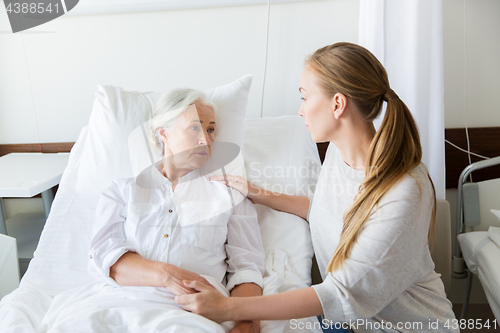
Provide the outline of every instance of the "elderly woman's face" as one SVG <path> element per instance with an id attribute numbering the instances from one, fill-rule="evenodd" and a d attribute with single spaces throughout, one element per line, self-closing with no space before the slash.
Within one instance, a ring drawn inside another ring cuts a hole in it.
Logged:
<path id="1" fill-rule="evenodd" d="M 215 139 L 216 121 L 214 111 L 208 106 L 200 103 L 196 103 L 189 106 L 186 111 L 179 116 L 173 128 L 169 132 L 164 132 L 165 152 L 165 157 L 169 157 L 175 165 L 181 168 L 193 170 L 201 167 L 205 164 L 209 157 L 210 151 L 209 146 Z"/>

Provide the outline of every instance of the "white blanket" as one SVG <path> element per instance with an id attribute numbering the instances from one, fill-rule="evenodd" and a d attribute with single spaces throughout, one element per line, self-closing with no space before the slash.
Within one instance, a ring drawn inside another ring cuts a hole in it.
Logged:
<path id="1" fill-rule="evenodd" d="M 114 332 L 118 333 L 131 332 L 188 332 L 227 333 L 234 326 L 234 322 L 226 322 L 220 325 L 201 316 L 184 311 L 175 302 L 173 294 L 164 288 L 148 287 L 122 287 L 118 288 L 100 283 L 93 283 L 58 294 L 51 303 L 48 311 L 43 319 L 39 332 L 49 333 L 64 332 Z M 288 262 L 287 254 L 278 249 L 268 255 L 266 262 L 266 274 L 264 280 L 264 295 L 269 295 L 297 288 L 307 287 L 294 271 Z M 279 333 L 293 330 L 288 321 L 262 321 L 261 326 L 262 332 Z M 219 281 L 209 276 L 204 276 L 211 284 L 225 296 L 230 294 Z M 298 319 L 295 325 L 301 322 L 304 327 L 313 327 L 317 317 Z M 306 332 L 319 332 L 313 329 Z M 306 326 L 307 321 L 312 324 Z"/>
<path id="2" fill-rule="evenodd" d="M 234 322 L 227 322 L 220 325 L 201 316 L 184 311 L 175 303 L 173 295 L 164 288 L 146 287 L 124 287 L 118 288 L 100 283 L 92 283 L 60 293 L 54 298 L 35 288 L 26 287 L 20 292 L 9 295 L 11 307 L 2 319 L 13 332 L 118 332 L 192 332 L 227 333 L 234 326 Z M 269 295 L 307 286 L 296 274 L 288 261 L 287 255 L 278 249 L 267 256 L 263 295 Z M 262 332 L 278 333 L 294 331 L 289 321 L 261 321 Z M 316 317 L 295 320 L 295 326 L 302 322 L 302 327 L 318 327 Z M 215 288 L 228 297 L 229 293 L 220 283 L 210 276 L 204 276 Z M 302 332 L 322 332 L 318 329 L 302 330 Z M 25 323 L 41 323 L 41 325 L 33 325 L 32 329 Z"/>
<path id="3" fill-rule="evenodd" d="M 89 284 L 60 293 L 54 298 L 33 285 L 24 282 L 24 287 L 5 297 L 1 302 L 5 305 L 0 312 L 0 331 L 17 333 L 42 332 L 154 332 L 228 332 L 232 325 L 231 323 L 217 324 L 200 316 L 189 313 L 179 308 L 168 291 L 162 288 L 146 287 L 134 287 L 116 288 L 97 283 Z M 263 295 L 269 295 L 307 286 L 297 275 L 288 260 L 288 256 L 279 248 L 267 255 Z M 261 332 L 275 333 L 308 332 L 321 332 L 317 318 L 311 317 L 295 320 L 292 326 L 289 321 L 261 321 Z M 222 285 L 209 276 L 205 276 L 218 290 L 227 296 L 228 292 Z M 295 329 L 299 326 L 305 328 L 301 330 Z"/>
<path id="4" fill-rule="evenodd" d="M 183 310 L 174 300 L 174 295 L 164 288 L 149 287 L 139 286 L 116 287 L 101 283 L 92 284 L 69 290 L 56 296 L 43 320 L 39 332 L 114 332 L 118 333 L 131 332 L 163 332 L 167 333 L 182 332 L 227 333 L 234 326 L 234 322 L 227 322 L 220 325 L 201 316 Z M 230 296 L 228 292 L 220 283 L 210 276 L 204 276 L 214 287 L 226 296 Z"/>

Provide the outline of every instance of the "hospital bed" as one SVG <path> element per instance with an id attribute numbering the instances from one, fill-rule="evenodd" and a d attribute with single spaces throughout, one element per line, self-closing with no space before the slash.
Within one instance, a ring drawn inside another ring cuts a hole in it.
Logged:
<path id="1" fill-rule="evenodd" d="M 466 181 L 470 174 L 474 171 L 491 167 L 500 164 L 500 156 L 471 164 L 463 170 L 460 176 L 458 186 L 457 215 L 457 238 L 456 251 L 453 261 L 453 271 L 456 276 L 463 276 L 465 272 L 464 263 L 468 267 L 467 278 L 467 286 L 461 318 L 465 320 L 472 284 L 473 275 L 477 275 L 481 283 L 489 304 L 496 319 L 500 322 L 500 220 L 500 210 L 495 217 L 493 209 L 500 209 L 500 200 L 498 195 L 490 195 L 494 192 L 499 193 L 500 179 L 493 179 L 476 183 Z M 467 232 L 467 228 L 473 229 L 473 232 Z"/>
<path id="2" fill-rule="evenodd" d="M 68 164 L 63 175 L 37 248 L 19 287 L 0 301 L 0 332 L 38 332 L 43 318 L 55 296 L 59 293 L 91 283 L 94 279 L 87 273 L 88 253 L 96 206 L 102 189 L 114 178 L 132 176 L 131 158 L 127 147 L 129 134 L 151 115 L 138 115 L 142 109 L 132 108 L 128 110 L 96 110 L 96 102 L 88 125 L 83 128 L 71 150 Z M 316 146 L 304 128 L 303 120 L 295 115 L 274 118 L 252 119 L 245 120 L 244 159 L 248 178 L 269 189 L 286 188 L 289 193 L 301 194 L 300 190 L 310 191 L 317 179 L 320 162 Z M 313 250 L 307 222 L 298 217 L 262 206 L 256 205 L 266 257 L 266 268 L 263 291 L 265 295 L 310 286 Z M 292 329 L 290 321 L 265 321 L 261 323 L 262 332 L 321 332 L 316 317 L 300 319 Z M 118 93 L 106 102 L 119 108 L 122 101 L 117 101 L 123 91 L 115 89 Z M 292 167 L 304 172 L 302 176 L 287 173 Z M 149 109 L 143 112 L 150 112 L 155 100 L 151 99 Z"/>
<path id="3" fill-rule="evenodd" d="M 37 332 L 41 322 L 55 295 L 93 282 L 87 271 L 88 251 L 95 210 L 100 192 L 112 178 L 133 176 L 133 168 L 140 168 L 126 145 L 132 134 L 148 116 L 135 114 L 139 108 L 111 112 L 94 107 L 88 125 L 83 128 L 71 151 L 68 165 L 62 177 L 57 194 L 34 256 L 18 288 L 0 301 L 0 332 Z M 317 147 L 305 130 L 303 120 L 295 115 L 274 118 L 248 119 L 244 121 L 244 162 L 247 172 L 247 177 L 258 185 L 268 189 L 293 194 L 307 195 L 312 193 L 319 174 L 320 160 Z M 256 205 L 266 257 L 266 272 L 264 280 L 264 295 L 308 286 L 321 282 L 321 277 L 313 259 L 313 250 L 307 222 L 298 217 L 262 206 Z M 441 273 L 446 289 L 449 289 L 451 246 L 449 204 L 444 200 L 439 200 L 437 206 L 437 241 L 432 253 L 437 272 Z M 291 326 L 289 321 L 262 322 L 262 332 L 321 332 L 316 317 L 302 319 Z M 115 88 L 115 100 L 106 100 L 101 104 L 112 104 L 118 107 L 124 103 L 119 97 L 123 92 Z M 320 154 L 325 152 L 328 144 L 319 144 Z M 95 101 L 103 92 L 98 90 Z"/>

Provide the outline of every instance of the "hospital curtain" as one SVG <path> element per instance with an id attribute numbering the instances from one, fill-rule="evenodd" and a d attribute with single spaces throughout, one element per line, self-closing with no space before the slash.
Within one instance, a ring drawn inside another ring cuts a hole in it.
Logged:
<path id="1" fill-rule="evenodd" d="M 385 67 L 388 73 L 391 87 L 408 106 L 418 124 L 423 152 L 423 161 L 428 168 L 436 189 L 437 199 L 445 199 L 444 123 L 443 50 L 442 25 L 442 0 L 360 0 L 359 30 L 359 44 L 365 47 L 375 54 Z M 377 128 L 381 124 L 382 114 L 375 122 Z"/>

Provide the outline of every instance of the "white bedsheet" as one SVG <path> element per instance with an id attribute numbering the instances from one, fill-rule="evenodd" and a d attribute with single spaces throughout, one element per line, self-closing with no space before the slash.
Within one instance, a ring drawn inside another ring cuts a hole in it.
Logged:
<path id="1" fill-rule="evenodd" d="M 177 332 L 216 333 L 227 333 L 234 326 L 234 322 L 226 322 L 221 325 L 198 315 L 182 310 L 175 302 L 174 295 L 164 288 L 127 286 L 118 288 L 104 283 L 95 283 L 66 291 L 56 296 L 42 322 L 39 332 L 61 333 L 66 332 L 111 332 L 115 333 L 130 332 L 158 332 L 173 333 Z M 229 293 L 220 283 L 210 276 L 204 276 L 215 288 L 228 297 Z"/>
<path id="2" fill-rule="evenodd" d="M 469 269 L 479 277 L 491 308 L 497 320 L 500 321 L 500 248 L 488 235 L 488 231 L 478 231 L 465 233 L 458 236 L 463 255 Z"/>
<path id="3" fill-rule="evenodd" d="M 82 131 L 71 152 L 68 165 L 62 177 L 52 208 L 33 258 L 21 282 L 20 287 L 0 301 L 0 333 L 18 332 L 23 333 L 42 332 L 54 318 L 49 314 L 42 328 L 42 322 L 56 295 L 66 292 L 76 298 L 76 292 L 83 293 L 77 298 L 83 300 L 72 309 L 82 311 L 81 314 L 93 319 L 94 331 L 101 325 L 111 325 L 102 330 L 125 332 L 125 328 L 121 320 L 129 324 L 138 323 L 135 330 L 130 328 L 129 332 L 137 332 L 139 327 L 160 327 L 168 323 L 178 328 L 178 332 L 197 332 L 217 324 L 213 323 L 207 324 L 207 320 L 197 315 L 197 320 L 185 318 L 193 328 L 188 330 L 182 321 L 173 321 L 166 316 L 159 317 L 166 322 L 158 322 L 158 309 L 166 310 L 150 301 L 143 300 L 133 306 L 149 304 L 150 311 L 132 311 L 122 304 L 117 304 L 117 300 L 133 297 L 133 293 L 115 298 L 117 292 L 96 293 L 92 297 L 88 287 L 81 287 L 92 285 L 94 281 L 87 271 L 87 254 L 89 246 L 95 210 L 99 197 L 87 191 L 85 186 L 78 179 L 78 170 L 87 131 L 86 126 Z M 310 265 L 292 264 L 288 253 L 296 252 L 303 245 L 305 254 L 302 262 L 311 262 L 305 258 L 312 255 L 312 245 L 309 249 L 310 240 L 306 238 L 297 248 L 297 241 L 281 242 L 282 251 L 277 247 L 272 256 L 266 250 L 268 266 L 266 270 L 264 293 L 269 294 L 308 286 L 310 277 L 304 269 L 306 265 L 310 270 Z M 321 332 L 320 329 L 303 330 L 291 329 L 287 321 L 263 322 L 261 332 Z M 304 238 L 307 222 L 296 220 L 289 221 L 298 227 L 287 230 L 288 236 Z M 84 312 L 85 296 L 90 297 L 90 306 Z M 267 249 L 275 247 L 274 240 L 268 233 L 264 238 L 273 239 L 273 243 L 268 245 Z M 305 322 L 317 322 L 316 317 L 299 320 Z M 56 304 L 65 304 L 64 296 L 60 296 Z M 103 304 L 109 305 L 109 311 L 100 311 Z M 76 331 L 82 325 L 72 325 L 70 331 Z M 61 319 L 60 326 L 64 324 L 65 320 Z M 284 214 L 279 223 L 283 222 Z M 144 295 L 143 290 L 139 294 Z"/>

